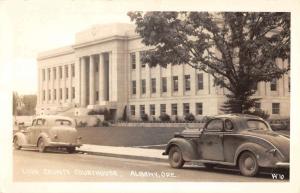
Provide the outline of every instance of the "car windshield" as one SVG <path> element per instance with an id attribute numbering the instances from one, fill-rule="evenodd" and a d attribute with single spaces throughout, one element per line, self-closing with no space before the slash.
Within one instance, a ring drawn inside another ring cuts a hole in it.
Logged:
<path id="1" fill-rule="evenodd" d="M 269 131 L 270 129 L 268 125 L 264 122 L 260 120 L 248 120 L 247 123 L 248 128 L 252 130 L 262 130 Z"/>
<path id="2" fill-rule="evenodd" d="M 67 120 L 57 119 L 59 120 L 55 120 L 55 124 L 58 125 L 66 125 L 71 126 L 72 124 L 72 122 L 68 120 Z"/>

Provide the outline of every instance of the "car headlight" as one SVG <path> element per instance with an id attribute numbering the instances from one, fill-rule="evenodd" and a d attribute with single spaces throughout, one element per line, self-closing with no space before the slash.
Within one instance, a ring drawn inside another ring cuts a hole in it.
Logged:
<path id="1" fill-rule="evenodd" d="M 275 149 L 270 149 L 265 152 L 268 153 L 269 153 L 273 155 L 274 157 L 276 154 L 277 150 Z"/>

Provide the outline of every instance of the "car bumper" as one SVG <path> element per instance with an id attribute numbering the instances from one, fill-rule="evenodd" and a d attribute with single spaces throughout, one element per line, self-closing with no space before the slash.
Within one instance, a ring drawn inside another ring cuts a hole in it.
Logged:
<path id="1" fill-rule="evenodd" d="M 47 145 L 53 147 L 79 147 L 83 145 L 78 143 L 73 143 L 59 142 L 51 142 Z"/>
<path id="2" fill-rule="evenodd" d="M 274 165 L 276 165 L 276 167 L 281 168 L 289 168 L 290 164 L 291 163 L 285 162 L 278 162 Z"/>

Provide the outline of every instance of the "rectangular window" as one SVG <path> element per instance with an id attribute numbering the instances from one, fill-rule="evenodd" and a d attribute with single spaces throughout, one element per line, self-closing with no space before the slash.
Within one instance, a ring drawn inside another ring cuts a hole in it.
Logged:
<path id="1" fill-rule="evenodd" d="M 167 78 L 166 77 L 162 77 L 162 92 L 167 92 Z"/>
<path id="2" fill-rule="evenodd" d="M 276 91 L 277 89 L 277 80 L 275 79 L 273 79 L 270 84 L 270 87 L 271 91 Z"/>
<path id="3" fill-rule="evenodd" d="M 153 78 L 151 80 L 151 91 L 152 93 L 156 93 L 156 80 L 157 79 Z"/>
<path id="4" fill-rule="evenodd" d="M 178 76 L 173 76 L 173 91 L 176 92 L 178 91 Z"/>
<path id="5" fill-rule="evenodd" d="M 45 94 L 45 90 L 43 90 L 43 100 L 44 102 L 46 98 Z"/>
<path id="6" fill-rule="evenodd" d="M 280 103 L 272 103 L 272 114 L 280 114 Z"/>
<path id="7" fill-rule="evenodd" d="M 136 69 L 136 54 L 135 53 L 131 53 L 130 55 L 130 59 L 131 69 Z"/>
<path id="8" fill-rule="evenodd" d="M 71 64 L 72 77 L 75 77 L 75 65 L 73 64 Z M 96 66 L 98 66 L 97 64 Z"/>
<path id="9" fill-rule="evenodd" d="M 56 88 L 55 90 L 54 88 L 53 93 L 54 100 L 56 100 Z"/>
<path id="10" fill-rule="evenodd" d="M 136 81 L 134 79 L 132 82 L 132 95 L 135 95 L 136 93 Z"/>
<path id="11" fill-rule="evenodd" d="M 141 88 L 142 94 L 145 94 L 146 92 L 146 81 L 147 80 L 143 79 L 141 81 Z"/>
<path id="12" fill-rule="evenodd" d="M 62 66 L 60 66 L 59 69 L 59 78 L 62 79 Z"/>
<path id="13" fill-rule="evenodd" d="M 96 101 L 99 101 L 99 91 L 96 91 Z"/>
<path id="14" fill-rule="evenodd" d="M 72 99 L 76 98 L 75 97 L 75 87 L 72 87 Z M 98 97 L 97 98 L 98 100 Z"/>
<path id="15" fill-rule="evenodd" d="M 154 116 L 155 114 L 155 104 L 150 104 L 150 115 Z"/>
<path id="16" fill-rule="evenodd" d="M 48 80 L 52 79 L 51 78 L 51 70 L 52 69 L 48 68 Z"/>
<path id="17" fill-rule="evenodd" d="M 45 81 L 45 69 L 42 69 L 42 80 Z"/>
<path id="18" fill-rule="evenodd" d="M 177 104 L 171 104 L 172 114 L 173 115 L 177 115 Z"/>
<path id="19" fill-rule="evenodd" d="M 184 76 L 185 82 L 185 91 L 190 91 L 190 75 L 186 75 Z"/>
<path id="20" fill-rule="evenodd" d="M 145 53 L 145 51 L 141 51 L 139 52 L 140 54 L 140 60 L 141 68 L 145 68 L 146 66 L 147 65 L 142 62 L 142 57 L 144 57 Z"/>
<path id="21" fill-rule="evenodd" d="M 202 115 L 203 113 L 203 104 L 201 103 L 196 103 L 196 114 L 198 115 Z"/>
<path id="22" fill-rule="evenodd" d="M 51 100 L 51 91 L 52 90 L 48 89 L 48 100 Z"/>
<path id="23" fill-rule="evenodd" d="M 145 105 L 140 105 L 140 115 L 144 115 L 145 113 Z"/>
<path id="24" fill-rule="evenodd" d="M 68 89 L 68 88 L 65 88 L 65 91 L 66 93 L 65 94 L 67 100 L 69 96 Z"/>
<path id="25" fill-rule="evenodd" d="M 56 67 L 54 67 L 53 70 L 53 79 L 56 80 Z"/>
<path id="26" fill-rule="evenodd" d="M 60 88 L 59 93 L 59 97 L 61 101 L 62 99 L 62 88 Z"/>
<path id="27" fill-rule="evenodd" d="M 160 113 L 161 115 L 166 113 L 166 104 L 160 104 Z"/>
<path id="28" fill-rule="evenodd" d="M 130 108 L 131 116 L 135 116 L 135 105 L 130 105 Z"/>
<path id="29" fill-rule="evenodd" d="M 185 115 L 190 113 L 190 108 L 189 103 L 183 103 L 183 114 Z"/>
<path id="30" fill-rule="evenodd" d="M 65 78 L 68 78 L 68 74 L 69 76 L 68 71 L 68 67 L 69 66 L 65 65 Z"/>
<path id="31" fill-rule="evenodd" d="M 197 84 L 198 90 L 203 90 L 203 73 L 199 73 L 198 75 L 197 73 Z"/>

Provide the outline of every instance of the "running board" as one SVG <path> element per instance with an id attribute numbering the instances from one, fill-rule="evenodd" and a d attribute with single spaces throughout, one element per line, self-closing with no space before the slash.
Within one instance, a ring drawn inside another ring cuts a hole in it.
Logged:
<path id="1" fill-rule="evenodd" d="M 235 166 L 235 163 L 227 162 L 219 161 L 205 160 L 192 160 L 189 162 L 202 163 L 207 163 L 218 164 L 231 166 Z"/>

